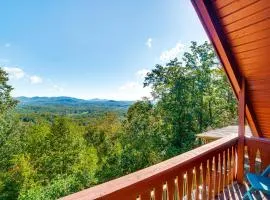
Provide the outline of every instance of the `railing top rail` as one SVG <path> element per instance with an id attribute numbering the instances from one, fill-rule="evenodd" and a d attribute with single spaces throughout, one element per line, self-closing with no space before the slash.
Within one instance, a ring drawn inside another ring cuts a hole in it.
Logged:
<path id="1" fill-rule="evenodd" d="M 116 192 L 122 191 L 128 188 L 134 188 L 134 187 L 138 190 L 149 184 L 149 183 L 158 179 L 163 179 L 162 177 L 166 176 L 170 176 L 171 173 L 177 169 L 181 168 L 186 169 L 192 164 L 193 166 L 205 159 L 211 154 L 212 155 L 219 152 L 228 147 L 236 144 L 238 137 L 236 134 L 231 136 L 225 137 L 192 150 L 172 158 L 152 166 L 113 180 L 81 191 L 62 198 L 62 200 L 84 200 L 103 198 Z"/>
<path id="2" fill-rule="evenodd" d="M 254 142 L 262 143 L 270 145 L 270 139 L 269 138 L 265 138 L 250 136 L 245 136 L 245 139 L 246 143 L 253 142 Z"/>

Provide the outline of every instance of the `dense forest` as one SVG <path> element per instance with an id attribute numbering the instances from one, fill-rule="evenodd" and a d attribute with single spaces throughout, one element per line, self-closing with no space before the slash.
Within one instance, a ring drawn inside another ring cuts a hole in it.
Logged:
<path id="1" fill-rule="evenodd" d="M 12 98 L 10 94 L 13 88 L 8 84 L 8 74 L 0 68 L 0 199 L 40 200 L 54 199 L 135 171 L 154 164 L 191 149 L 198 145 L 194 135 L 205 130 L 225 126 L 236 122 L 236 100 L 225 75 L 220 65 L 211 45 L 207 43 L 199 44 L 192 42 L 190 47 L 181 59 L 175 59 L 164 65 L 157 64 L 145 77 L 144 86 L 151 88 L 153 99 L 143 99 L 130 105 L 126 111 L 120 111 L 107 109 L 100 112 L 98 108 L 90 115 L 85 115 L 84 112 L 76 111 L 76 106 L 72 107 L 72 114 L 63 112 L 54 112 L 54 108 L 49 111 L 38 107 L 27 110 L 27 107 L 17 108 L 18 100 Z"/>

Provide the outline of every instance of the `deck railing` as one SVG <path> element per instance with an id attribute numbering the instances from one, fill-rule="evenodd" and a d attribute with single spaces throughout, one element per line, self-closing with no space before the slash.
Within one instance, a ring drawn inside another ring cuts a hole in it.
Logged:
<path id="1" fill-rule="evenodd" d="M 253 173 L 259 173 L 263 171 L 270 163 L 270 141 L 269 139 L 254 137 L 245 137 L 245 144 L 247 151 L 248 158 L 248 162 L 246 163 L 248 166 L 248 170 Z"/>
<path id="2" fill-rule="evenodd" d="M 160 163 L 133 173 L 114 180 L 110 181 L 62 198 L 64 200 L 83 200 L 96 199 L 125 200 L 127 199 L 134 200 L 138 199 L 143 200 L 148 200 L 153 199 L 157 200 L 190 199 L 211 199 L 220 192 L 235 179 L 236 170 L 237 144 L 238 141 L 237 136 L 229 136 L 207 144 L 185 153 Z"/>

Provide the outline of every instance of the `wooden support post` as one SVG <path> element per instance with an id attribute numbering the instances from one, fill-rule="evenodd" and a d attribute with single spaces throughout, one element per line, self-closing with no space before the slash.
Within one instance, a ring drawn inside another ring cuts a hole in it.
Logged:
<path id="1" fill-rule="evenodd" d="M 241 88 L 239 96 L 238 115 L 238 124 L 239 122 L 238 129 L 238 135 L 239 135 L 237 151 L 237 180 L 239 183 L 243 183 L 244 173 L 244 146 L 245 128 L 245 119 L 246 97 L 246 83 L 244 77 L 242 80 Z"/>

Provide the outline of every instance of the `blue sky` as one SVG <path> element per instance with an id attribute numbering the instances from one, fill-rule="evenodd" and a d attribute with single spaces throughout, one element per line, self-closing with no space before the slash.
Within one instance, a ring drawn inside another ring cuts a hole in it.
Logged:
<path id="1" fill-rule="evenodd" d="M 10 75 L 10 83 L 15 88 L 13 96 L 69 96 L 87 99 L 96 98 L 135 100 L 149 95 L 149 89 L 142 89 L 143 75 L 157 64 L 163 63 L 176 56 L 180 56 L 192 40 L 200 42 L 208 39 L 189 0 L 115 0 L 111 1 L 105 0 L 48 0 L 44 1 L 28 0 L 24 1 L 10 0 L 1 2 L 0 22 L 1 26 L 0 37 L 0 64 Z"/>

